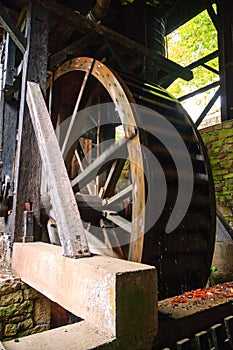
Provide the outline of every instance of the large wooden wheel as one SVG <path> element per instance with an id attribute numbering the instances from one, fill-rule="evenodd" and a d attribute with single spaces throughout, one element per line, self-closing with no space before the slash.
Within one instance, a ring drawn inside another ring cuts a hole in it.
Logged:
<path id="1" fill-rule="evenodd" d="M 141 82 L 129 77 L 124 77 L 124 81 L 99 61 L 89 58 L 76 58 L 63 64 L 54 74 L 49 101 L 52 120 L 58 138 L 69 176 L 71 185 L 74 191 L 91 251 L 100 254 L 108 254 L 122 258 L 154 265 L 158 272 L 159 299 L 175 295 L 187 290 L 205 286 L 209 275 L 214 247 L 215 229 L 215 215 L 214 188 L 207 156 L 201 139 L 194 125 L 180 104 L 162 88 Z"/>
<path id="2" fill-rule="evenodd" d="M 131 104 L 134 100 L 125 86 L 115 74 L 99 61 L 88 58 L 76 58 L 63 64 L 55 73 L 53 85 L 51 89 L 51 109 L 52 119 L 60 143 L 61 149 L 77 201 L 89 243 L 90 248 L 93 253 L 111 254 L 133 261 L 141 261 L 143 248 L 145 217 L 144 209 L 145 205 L 145 190 L 142 155 L 138 131 L 135 119 L 135 113 L 132 109 Z"/>

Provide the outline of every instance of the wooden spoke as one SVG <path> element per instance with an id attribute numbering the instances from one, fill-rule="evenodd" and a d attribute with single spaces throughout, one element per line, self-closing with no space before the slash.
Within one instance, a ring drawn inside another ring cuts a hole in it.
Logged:
<path id="1" fill-rule="evenodd" d="M 127 143 L 131 142 L 130 141 L 129 139 L 123 139 L 118 142 L 118 143 L 111 146 L 102 153 L 101 153 L 99 157 L 94 160 L 88 167 L 75 178 L 71 181 L 71 185 L 74 189 L 78 187 L 80 189 L 82 188 L 90 182 L 96 174 L 100 168 L 110 160 L 114 158 L 118 158 L 125 154 L 126 154 L 127 148 Z"/>
<path id="2" fill-rule="evenodd" d="M 88 78 L 90 74 L 91 66 L 90 66 L 89 70 L 86 72 L 82 83 L 78 97 L 72 114 L 71 118 L 66 135 L 62 146 L 62 150 L 61 151 L 63 156 L 64 156 L 67 150 L 67 147 L 71 132 L 73 128 L 76 117 L 78 111 L 82 96 L 83 96 L 84 90 L 88 80 Z"/>
<path id="3" fill-rule="evenodd" d="M 103 255 L 111 256 L 112 257 L 119 258 L 119 255 L 113 250 L 111 245 L 105 243 L 99 239 L 93 234 L 88 230 L 85 230 L 85 233 L 88 241 L 89 249 L 92 254 Z"/>
<path id="4" fill-rule="evenodd" d="M 82 161 L 77 150 L 75 150 L 75 155 L 79 165 L 79 167 L 82 173 L 84 171 L 84 167 L 83 162 L 84 164 L 84 158 Z M 87 185 L 87 189 L 89 194 L 94 194 L 95 190 L 95 185 L 93 181 L 88 184 Z M 86 166 L 87 168 L 88 164 L 86 161 Z"/>
<path id="5" fill-rule="evenodd" d="M 111 211 L 104 210 L 103 214 L 107 219 L 123 229 L 130 234 L 132 233 L 132 227 L 131 222 L 122 217 L 115 212 Z"/>
<path id="6" fill-rule="evenodd" d="M 109 209 L 109 207 L 112 207 L 118 203 L 123 201 L 125 199 L 131 196 L 132 192 L 132 184 L 131 184 L 125 188 L 118 193 L 113 196 L 110 198 L 104 199 L 102 202 L 103 207 L 107 209 Z"/>
<path id="7" fill-rule="evenodd" d="M 106 180 L 105 184 L 100 190 L 99 196 L 102 198 L 106 198 L 110 197 L 114 195 L 116 186 L 118 181 L 121 174 L 126 161 L 126 159 L 118 159 L 113 163 Z"/>

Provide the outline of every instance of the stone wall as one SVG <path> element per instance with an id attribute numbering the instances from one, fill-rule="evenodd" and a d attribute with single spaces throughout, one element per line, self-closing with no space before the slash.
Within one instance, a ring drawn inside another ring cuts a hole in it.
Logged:
<path id="1" fill-rule="evenodd" d="M 9 276 L 0 278 L 0 340 L 4 341 L 12 339 L 16 339 L 20 337 L 50 329 L 51 309 L 51 302 L 41 294 L 24 283 L 18 278 Z"/>
<path id="2" fill-rule="evenodd" d="M 213 175 L 215 186 L 216 201 L 219 210 L 223 215 L 231 227 L 233 228 L 233 120 L 230 120 L 210 127 L 199 130 L 205 144 L 207 148 Z"/>

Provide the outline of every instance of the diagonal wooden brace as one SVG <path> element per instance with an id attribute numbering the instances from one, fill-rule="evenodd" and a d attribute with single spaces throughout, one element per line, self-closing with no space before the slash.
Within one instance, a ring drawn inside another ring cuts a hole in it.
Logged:
<path id="1" fill-rule="evenodd" d="M 63 251 L 63 255 L 74 258 L 90 255 L 86 237 L 75 198 L 60 150 L 59 146 L 52 124 L 39 84 L 32 82 L 27 82 L 27 101 L 31 118 L 38 144 L 43 166 L 45 170 L 52 204 L 55 212 L 57 227 Z"/>

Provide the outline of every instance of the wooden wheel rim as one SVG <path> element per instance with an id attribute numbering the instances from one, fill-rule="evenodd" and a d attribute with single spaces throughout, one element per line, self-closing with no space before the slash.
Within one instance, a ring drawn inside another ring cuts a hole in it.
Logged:
<path id="1" fill-rule="evenodd" d="M 66 74 L 73 71 L 80 71 L 85 72 L 84 82 L 87 82 L 89 76 L 91 75 L 97 79 L 111 97 L 119 116 L 124 129 L 125 138 L 133 140 L 127 143 L 130 164 L 130 168 L 132 183 L 132 214 L 131 235 L 129 245 L 129 249 L 128 260 L 140 262 L 142 257 L 145 225 L 145 215 L 144 211 L 145 205 L 145 189 L 142 154 L 139 136 L 137 132 L 137 126 L 131 104 L 135 102 L 124 83 L 120 81 L 118 77 L 107 67 L 99 61 L 86 57 L 79 57 L 66 62 L 59 67 L 54 75 L 54 81 L 55 81 Z"/>

